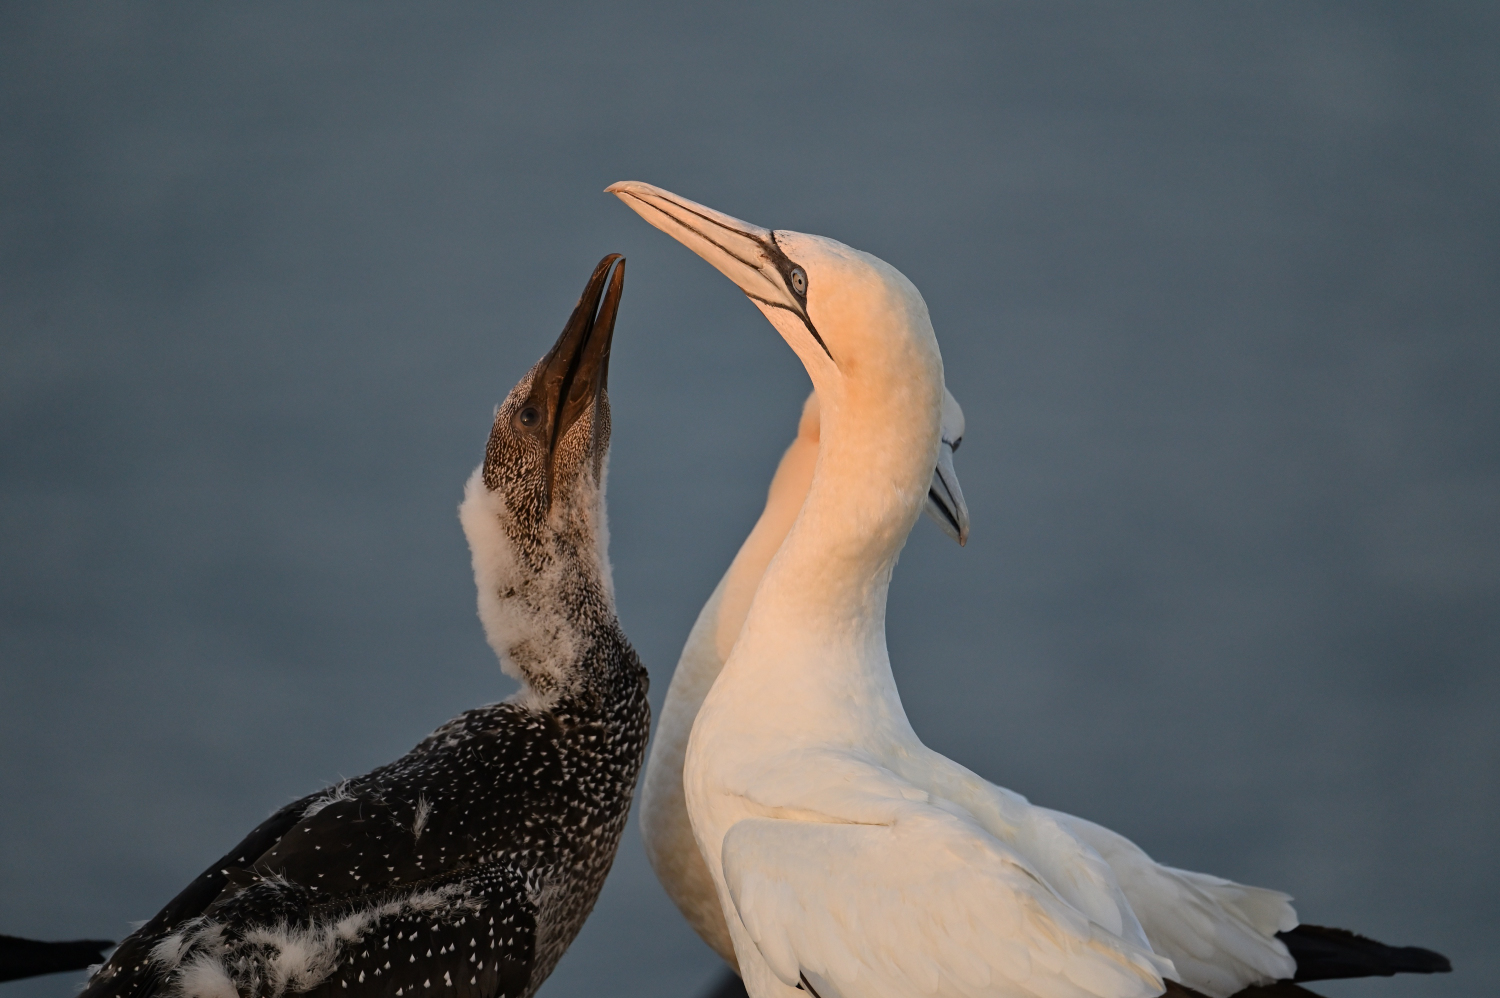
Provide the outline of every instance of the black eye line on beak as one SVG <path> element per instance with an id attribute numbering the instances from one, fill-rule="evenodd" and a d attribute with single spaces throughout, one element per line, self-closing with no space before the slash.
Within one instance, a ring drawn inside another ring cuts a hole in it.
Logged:
<path id="1" fill-rule="evenodd" d="M 800 269 L 783 251 L 776 240 L 776 231 L 772 229 L 769 241 L 755 237 L 757 242 L 761 244 L 769 260 L 775 264 L 785 287 L 800 305 L 800 310 L 793 310 L 782 304 L 770 302 L 764 303 L 776 307 L 784 308 L 798 315 L 810 333 L 829 358 L 837 367 L 837 362 L 826 343 L 816 329 L 806 309 L 806 293 L 797 291 L 792 275 L 794 270 Z M 804 283 L 806 278 L 804 269 L 803 274 Z"/>
<path id="2" fill-rule="evenodd" d="M 697 236 L 701 237 L 733 259 L 752 269 L 758 269 L 754 261 L 746 260 L 741 257 L 730 248 L 713 239 L 706 233 L 693 228 L 680 220 L 670 213 L 657 209 L 671 221 Z M 694 210 L 688 206 L 671 201 L 674 206 L 718 227 L 730 232 L 753 239 L 758 243 L 762 242 L 758 237 L 750 235 Z"/>
<path id="3" fill-rule="evenodd" d="M 805 312 L 794 309 L 782 303 L 770 301 L 755 295 L 745 292 L 748 297 L 769 307 L 776 308 L 788 311 L 797 316 L 828 357 L 837 367 L 837 361 Z"/>

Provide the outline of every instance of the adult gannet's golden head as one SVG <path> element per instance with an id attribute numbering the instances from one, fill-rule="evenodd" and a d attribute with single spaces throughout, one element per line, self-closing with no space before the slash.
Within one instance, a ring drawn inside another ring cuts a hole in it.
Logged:
<path id="1" fill-rule="evenodd" d="M 941 359 L 924 300 L 913 284 L 898 270 L 879 258 L 824 236 L 756 226 L 643 182 L 625 181 L 607 188 L 654 226 L 679 240 L 730 279 L 752 300 L 803 361 L 824 406 L 839 407 L 847 393 L 912 395 L 906 410 L 930 423 L 911 430 L 934 436 L 936 453 L 925 512 L 961 545 L 967 538 L 970 520 L 951 458 L 963 435 L 963 414 L 942 384 Z"/>

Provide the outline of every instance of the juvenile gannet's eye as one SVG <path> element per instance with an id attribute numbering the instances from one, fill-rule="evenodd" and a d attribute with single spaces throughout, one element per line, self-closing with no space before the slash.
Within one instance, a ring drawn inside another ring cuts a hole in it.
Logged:
<path id="1" fill-rule="evenodd" d="M 805 272 L 799 267 L 794 267 L 790 273 L 790 277 L 793 289 L 800 296 L 805 296 L 807 289 L 807 278 Z"/>
<path id="2" fill-rule="evenodd" d="M 522 409 L 518 415 L 518 422 L 523 426 L 529 428 L 534 427 L 540 422 L 540 413 L 537 408 L 529 405 Z"/>

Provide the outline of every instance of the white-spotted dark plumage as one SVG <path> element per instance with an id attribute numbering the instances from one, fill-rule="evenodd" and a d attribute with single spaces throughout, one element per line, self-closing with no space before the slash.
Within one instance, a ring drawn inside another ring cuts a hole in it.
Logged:
<path id="1" fill-rule="evenodd" d="M 600 263 L 560 340 L 499 407 L 483 466 L 471 478 L 461 516 L 473 550 L 482 620 L 504 666 L 523 682 L 516 697 L 456 716 L 397 761 L 281 808 L 126 940 L 84 988 L 87 998 L 278 998 L 282 995 L 527 998 L 549 974 L 591 910 L 616 853 L 650 729 L 646 671 L 618 625 L 603 545 L 604 471 L 610 424 L 603 376 L 624 273 L 612 255 Z"/>

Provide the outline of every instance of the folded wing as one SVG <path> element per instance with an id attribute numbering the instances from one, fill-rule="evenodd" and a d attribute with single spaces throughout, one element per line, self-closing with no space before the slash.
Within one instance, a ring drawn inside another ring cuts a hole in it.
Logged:
<path id="1" fill-rule="evenodd" d="M 1060 898 L 1020 857 L 969 820 L 927 803 L 908 800 L 897 806 L 897 819 L 882 825 L 762 818 L 743 819 L 731 827 L 722 845 L 723 872 L 736 913 L 773 972 L 789 986 L 805 981 L 820 998 L 900 998 L 917 992 L 937 998 L 990 998 L 1028 994 L 1043 998 L 1148 998 L 1162 993 L 1170 962 L 1107 931 Z"/>
<path id="2" fill-rule="evenodd" d="M 1152 947 L 1175 963 L 1179 981 L 1214 998 L 1225 998 L 1249 986 L 1294 977 L 1298 965 L 1276 934 L 1295 928 L 1298 919 L 1287 894 L 1243 885 L 1212 876 L 1163 866 L 1123 836 L 1094 823 L 1058 812 L 1051 812 L 1057 820 L 1094 849 L 1110 864 Z"/>

